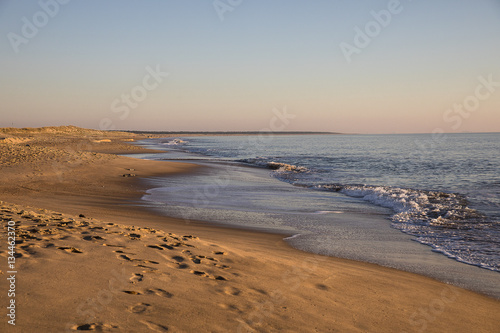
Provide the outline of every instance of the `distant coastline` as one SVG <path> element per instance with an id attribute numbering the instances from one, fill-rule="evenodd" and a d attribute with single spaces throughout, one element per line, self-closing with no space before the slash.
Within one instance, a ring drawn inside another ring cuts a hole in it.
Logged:
<path id="1" fill-rule="evenodd" d="M 325 132 L 303 131 L 286 131 L 282 132 L 268 131 L 150 131 L 128 130 L 114 130 L 112 131 L 139 134 L 167 135 L 229 135 L 227 136 L 236 135 L 297 135 L 336 135 L 345 134 L 347 133 L 333 132 Z"/>

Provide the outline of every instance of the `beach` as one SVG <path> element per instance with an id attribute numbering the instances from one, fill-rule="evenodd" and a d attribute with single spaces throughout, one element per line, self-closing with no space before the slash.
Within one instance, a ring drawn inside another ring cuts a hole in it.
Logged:
<path id="1" fill-rule="evenodd" d="M 129 144 L 153 135 L 88 130 L 72 127 L 29 129 L 0 129 L 0 195 L 3 226 L 0 248 L 0 298 L 4 312 L 0 328 L 2 332 L 59 332 L 84 330 L 108 332 L 432 332 L 496 332 L 499 326 L 500 301 L 426 277 L 373 264 L 306 253 L 291 247 L 282 239 L 291 235 L 259 232 L 218 226 L 208 223 L 164 216 L 141 205 L 139 200 L 148 188 L 142 179 L 177 174 L 196 174 L 201 167 L 187 163 L 142 160 L 118 155 L 156 152 Z M 7 225 L 15 229 L 15 274 L 8 273 Z M 16 319 L 6 316 L 14 299 Z M 11 275 L 15 275 L 15 297 L 8 296 L 12 283 Z"/>

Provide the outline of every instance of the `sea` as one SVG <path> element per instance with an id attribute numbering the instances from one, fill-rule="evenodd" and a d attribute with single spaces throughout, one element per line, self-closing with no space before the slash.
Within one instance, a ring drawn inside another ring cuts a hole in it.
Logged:
<path id="1" fill-rule="evenodd" d="M 305 251 L 363 261 L 422 274 L 500 298 L 500 133 L 357 135 L 328 134 L 320 135 L 285 135 L 263 133 L 259 135 L 174 137 L 144 140 L 137 144 L 162 151 L 157 154 L 144 154 L 141 158 L 190 162 L 203 166 L 196 174 L 149 178 L 149 188 L 142 203 L 169 215 L 189 220 L 200 220 L 218 224 L 285 234 L 290 245 Z"/>

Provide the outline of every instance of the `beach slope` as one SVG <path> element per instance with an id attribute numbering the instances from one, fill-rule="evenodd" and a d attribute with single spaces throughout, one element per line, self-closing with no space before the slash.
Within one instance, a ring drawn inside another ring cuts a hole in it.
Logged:
<path id="1" fill-rule="evenodd" d="M 102 332 L 409 332 L 498 332 L 500 301 L 417 275 L 369 264 L 305 253 L 288 247 L 280 235 L 217 227 L 201 222 L 168 218 L 147 210 L 137 203 L 145 189 L 139 178 L 197 171 L 197 167 L 189 164 L 142 160 L 115 155 L 119 153 L 148 152 L 128 143 L 146 137 L 140 134 L 86 130 L 74 127 L 33 129 L 0 129 L 0 216 L 2 223 L 0 242 L 0 302 L 3 310 L 0 332 L 70 332 L 84 330 Z M 9 273 L 8 225 L 15 231 L 15 274 Z M 15 300 L 15 325 L 10 325 L 7 308 Z M 9 296 L 12 285 L 11 274 L 15 276 L 15 296 Z"/>

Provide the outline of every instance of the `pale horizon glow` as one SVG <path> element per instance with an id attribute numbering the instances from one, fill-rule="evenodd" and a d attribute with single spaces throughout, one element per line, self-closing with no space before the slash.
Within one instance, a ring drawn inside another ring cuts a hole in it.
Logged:
<path id="1" fill-rule="evenodd" d="M 170 131 L 257 131 L 268 128 L 277 108 L 294 116 L 280 131 L 321 131 L 351 133 L 428 133 L 438 130 L 446 132 L 500 132 L 500 42 L 500 1 L 492 0 L 477 1 L 454 0 L 386 1 L 272 1 L 256 0 L 195 2 L 191 1 L 69 1 L 66 5 L 50 0 L 24 2 L 11 0 L 0 2 L 0 97 L 2 101 L 0 127 L 31 127 L 69 125 L 91 128 Z M 380 28 L 367 45 L 361 48 L 347 60 L 340 45 L 347 43 L 355 47 L 356 26 L 363 30 L 368 25 Z M 32 24 L 38 14 L 38 19 L 49 18 L 33 36 L 23 37 L 26 19 Z M 397 10 L 384 25 L 377 22 L 373 13 L 385 12 L 397 4 Z M 218 2 L 232 5 L 220 18 L 213 4 Z M 26 41 L 13 47 L 14 34 Z M 125 100 L 133 92 L 138 98 Z M 52 13 L 43 12 L 44 5 Z"/>

